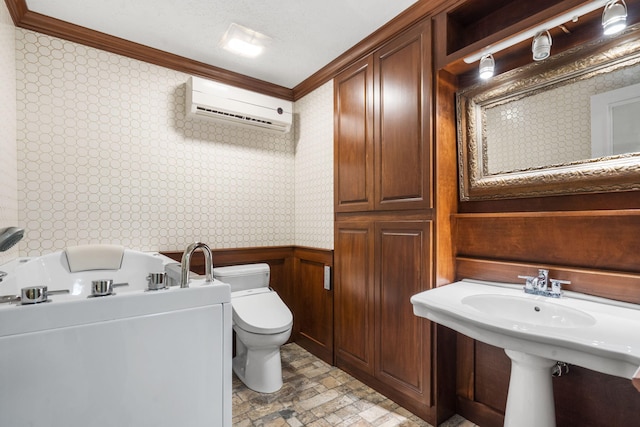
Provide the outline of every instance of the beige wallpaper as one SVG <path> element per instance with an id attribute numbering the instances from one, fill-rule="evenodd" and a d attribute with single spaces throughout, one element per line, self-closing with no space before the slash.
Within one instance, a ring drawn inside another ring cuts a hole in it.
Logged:
<path id="1" fill-rule="evenodd" d="M 293 245 L 295 236 L 294 133 L 282 135 L 187 118 L 183 114 L 186 74 L 18 28 L 16 36 L 18 185 L 20 222 L 27 228 L 27 234 L 21 245 L 21 255 L 34 255 L 61 249 L 68 245 L 108 242 L 142 250 L 180 250 L 194 240 L 201 240 L 216 248 Z"/>
<path id="2" fill-rule="evenodd" d="M 333 249 L 333 93 L 333 82 L 330 81 L 296 102 L 295 188 L 296 245 L 317 248 Z"/>
<path id="3" fill-rule="evenodd" d="M 18 225 L 17 165 L 16 138 L 16 87 L 15 58 L 15 29 L 8 11 L 4 2 L 0 2 L 0 132 L 0 229 Z M 4 252 L 0 252 L 0 265 L 18 256 L 18 246 Z"/>

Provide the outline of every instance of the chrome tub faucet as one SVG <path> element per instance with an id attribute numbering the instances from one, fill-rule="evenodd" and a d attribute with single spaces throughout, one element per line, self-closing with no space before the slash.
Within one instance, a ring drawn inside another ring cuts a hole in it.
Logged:
<path id="1" fill-rule="evenodd" d="M 189 245 L 184 251 L 181 262 L 181 277 L 180 288 L 189 288 L 189 277 L 191 258 L 194 252 L 198 249 L 202 249 L 205 260 L 205 279 L 207 283 L 213 282 L 212 269 L 213 262 L 212 259 L 212 251 L 207 244 L 200 242 L 196 242 Z"/>

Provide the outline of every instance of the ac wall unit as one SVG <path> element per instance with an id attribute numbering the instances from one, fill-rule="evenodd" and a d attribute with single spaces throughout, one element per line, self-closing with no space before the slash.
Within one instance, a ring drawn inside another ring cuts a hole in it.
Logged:
<path id="1" fill-rule="evenodd" d="M 292 122 L 292 102 L 197 77 L 190 77 L 186 84 L 186 112 L 187 116 L 204 118 L 256 128 L 260 128 L 285 133 L 290 131 Z"/>

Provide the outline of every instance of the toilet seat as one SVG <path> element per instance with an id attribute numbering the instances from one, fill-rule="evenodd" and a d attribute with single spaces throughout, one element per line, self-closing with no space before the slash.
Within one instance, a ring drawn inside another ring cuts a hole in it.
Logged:
<path id="1" fill-rule="evenodd" d="M 265 335 L 281 333 L 291 328 L 293 323 L 293 316 L 289 309 L 280 298 L 276 292 L 272 291 L 247 294 L 243 296 L 232 297 L 233 320 L 235 325 L 248 332 Z"/>

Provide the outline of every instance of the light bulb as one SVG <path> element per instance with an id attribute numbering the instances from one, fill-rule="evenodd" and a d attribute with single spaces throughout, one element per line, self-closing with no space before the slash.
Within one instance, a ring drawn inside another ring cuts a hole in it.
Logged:
<path id="1" fill-rule="evenodd" d="M 491 78 L 494 74 L 495 68 L 495 62 L 494 58 L 492 54 L 487 54 L 482 57 L 480 61 L 479 68 L 479 77 L 484 80 Z"/>
<path id="2" fill-rule="evenodd" d="M 618 0 L 612 0 L 607 3 L 603 11 L 602 19 L 603 33 L 606 35 L 611 35 L 619 33 L 626 28 L 627 9 L 626 4 L 623 0 L 619 4 Z"/>
<path id="3" fill-rule="evenodd" d="M 549 57 L 552 43 L 552 39 L 550 33 L 547 31 L 542 31 L 535 36 L 532 43 L 533 61 L 540 61 L 545 59 Z"/>

